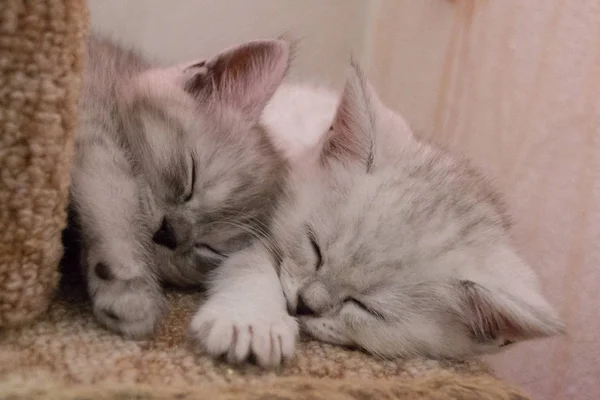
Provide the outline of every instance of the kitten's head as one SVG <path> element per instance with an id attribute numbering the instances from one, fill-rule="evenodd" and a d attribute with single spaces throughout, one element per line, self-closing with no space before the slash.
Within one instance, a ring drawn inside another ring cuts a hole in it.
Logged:
<path id="1" fill-rule="evenodd" d="M 258 121 L 263 109 L 285 75 L 289 63 L 290 48 L 283 40 L 249 42 L 223 52 L 210 60 L 192 62 L 165 69 L 151 69 L 135 79 L 121 91 L 120 110 L 126 121 L 127 136 L 147 185 L 142 200 L 150 236 L 157 245 L 158 259 L 157 272 L 163 280 L 178 284 L 198 284 L 208 267 L 216 266 L 229 254 L 245 246 L 253 236 L 263 233 L 287 169 L 282 158 L 271 144 Z"/>
<path id="2" fill-rule="evenodd" d="M 482 178 L 466 164 L 412 139 L 403 121 L 383 106 L 358 69 L 354 67 L 331 128 L 303 164 L 299 163 L 291 180 L 295 195 L 287 197 L 274 219 L 275 236 L 281 253 L 279 272 L 290 312 L 297 314 L 304 329 L 318 339 L 338 344 L 357 346 L 381 356 L 402 356 L 459 357 L 492 352 L 510 342 L 555 334 L 563 329 L 559 319 L 543 297 L 533 272 L 510 247 L 507 230 L 508 223 L 497 198 Z"/>

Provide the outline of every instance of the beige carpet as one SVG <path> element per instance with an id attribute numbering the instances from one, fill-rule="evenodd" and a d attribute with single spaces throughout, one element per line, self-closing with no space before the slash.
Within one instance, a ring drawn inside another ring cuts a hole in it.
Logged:
<path id="1" fill-rule="evenodd" d="M 484 364 L 478 361 L 450 362 L 431 360 L 378 360 L 362 352 L 309 341 L 302 342 L 296 357 L 279 371 L 265 371 L 253 366 L 235 367 L 201 356 L 187 338 L 187 327 L 191 316 L 201 300 L 201 295 L 193 293 L 169 293 L 171 311 L 160 327 L 154 340 L 129 341 L 103 329 L 95 321 L 81 287 L 68 285 L 40 321 L 32 325 L 0 332 L 0 398 L 9 394 L 22 398 L 31 398 L 36 395 L 40 398 L 125 398 L 147 399 L 194 398 L 215 398 L 218 391 L 225 398 L 270 398 L 276 393 L 281 398 L 353 398 L 362 391 L 378 398 L 457 398 L 520 399 L 518 392 L 492 377 Z"/>
<path id="2" fill-rule="evenodd" d="M 88 388 L 82 387 L 70 388 L 62 390 L 49 390 L 39 389 L 32 391 L 27 388 L 15 388 L 9 396 L 0 398 L 41 400 L 85 400 L 123 400 L 127 399 L 144 400 L 226 399 L 235 400 L 241 399 L 258 400 L 286 400 L 299 399 L 322 400 L 367 400 L 374 399 L 421 400 L 425 399 L 436 400 L 458 399 L 463 400 L 527 400 L 520 393 L 487 377 L 462 377 L 447 375 L 401 382 L 359 380 L 355 381 L 311 380 L 292 378 L 285 378 L 262 385 L 240 385 L 204 387 L 193 389 L 156 388 L 152 387 L 116 387 L 111 386 Z"/>

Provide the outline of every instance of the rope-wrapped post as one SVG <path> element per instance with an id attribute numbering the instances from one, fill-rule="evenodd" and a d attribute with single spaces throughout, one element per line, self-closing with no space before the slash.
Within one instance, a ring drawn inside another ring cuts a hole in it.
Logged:
<path id="1" fill-rule="evenodd" d="M 34 319 L 46 310 L 56 288 L 59 276 L 58 264 L 62 255 L 61 232 L 65 225 L 77 105 L 82 71 L 84 44 L 88 26 L 88 13 L 86 0 L 1 0 L 0 5 L 0 327 L 21 325 Z"/>

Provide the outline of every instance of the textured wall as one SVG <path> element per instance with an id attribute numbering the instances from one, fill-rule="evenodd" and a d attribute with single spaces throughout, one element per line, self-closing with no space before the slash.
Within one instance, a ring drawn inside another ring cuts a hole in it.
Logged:
<path id="1" fill-rule="evenodd" d="M 542 277 L 548 298 L 557 306 L 568 324 L 568 337 L 523 344 L 492 359 L 500 375 L 522 385 L 538 399 L 600 399 L 600 320 L 597 308 L 600 300 L 600 0 L 561 1 L 479 0 L 384 0 L 377 3 L 370 60 L 370 74 L 386 102 L 405 115 L 411 124 L 424 135 L 468 155 L 496 179 L 509 200 L 516 223 L 514 234 L 517 246 Z"/>
<path id="2" fill-rule="evenodd" d="M 341 86 L 351 51 L 360 57 L 365 37 L 364 33 L 369 1 L 359 0 L 180 0 L 173 1 L 156 0 L 89 0 L 93 29 L 109 32 L 129 43 L 135 43 L 149 53 L 166 60 L 179 61 L 209 56 L 227 47 L 246 40 L 274 37 L 286 32 L 301 40 L 291 74 L 327 82 L 336 87 Z"/>

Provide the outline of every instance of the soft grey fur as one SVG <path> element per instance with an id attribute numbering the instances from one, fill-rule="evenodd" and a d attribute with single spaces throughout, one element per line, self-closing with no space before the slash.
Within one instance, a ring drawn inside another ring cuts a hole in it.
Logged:
<path id="1" fill-rule="evenodd" d="M 380 356 L 466 357 L 470 355 L 493 352 L 512 342 L 555 334 L 563 330 L 561 321 L 542 295 L 535 274 L 511 248 L 508 232 L 509 223 L 500 199 L 482 176 L 464 162 L 414 139 L 403 120 L 384 106 L 364 78 L 358 67 L 354 65 L 331 128 L 315 146 L 300 156 L 293 165 L 287 189 L 273 218 L 271 240 L 232 257 L 215 274 L 209 299 L 192 321 L 192 331 L 205 349 L 215 356 L 225 354 L 231 362 L 240 362 L 253 352 L 261 365 L 274 366 L 292 355 L 298 326 L 318 339 L 337 344 L 357 346 Z"/>
<path id="2" fill-rule="evenodd" d="M 249 42 L 224 52 L 207 62 L 195 61 L 165 68 L 152 64 L 138 54 L 97 36 L 91 36 L 88 41 L 72 177 L 71 199 L 82 237 L 82 260 L 95 315 L 107 327 L 130 337 L 140 337 L 151 333 L 163 310 L 162 282 L 184 285 L 200 283 L 207 270 L 219 265 L 226 257 L 247 246 L 252 236 L 262 235 L 287 170 L 286 165 L 257 122 L 263 108 L 285 74 L 289 60 L 288 44 L 278 40 Z M 195 168 L 195 183 L 192 190 L 193 170 Z"/>

